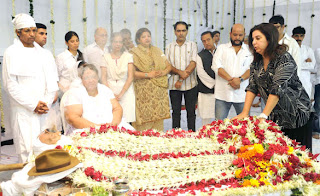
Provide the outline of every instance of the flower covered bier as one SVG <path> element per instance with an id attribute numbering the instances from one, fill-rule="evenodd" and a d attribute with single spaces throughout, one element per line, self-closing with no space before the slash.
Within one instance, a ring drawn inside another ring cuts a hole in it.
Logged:
<path id="1" fill-rule="evenodd" d="M 243 120 L 219 120 L 202 127 L 198 132 L 190 132 L 179 129 L 175 129 L 162 133 L 152 130 L 141 131 L 121 129 L 105 125 L 98 128 L 85 129 L 73 136 L 74 145 L 72 153 L 83 163 L 84 167 L 70 175 L 74 184 L 85 184 L 93 189 L 99 188 L 108 191 L 112 190 L 114 181 L 118 179 L 128 179 L 132 195 L 175 195 L 182 194 L 221 195 L 244 195 L 260 193 L 267 193 L 280 190 L 284 191 L 299 187 L 306 196 L 320 191 L 320 163 L 316 161 L 317 155 L 313 155 L 304 147 L 300 146 L 298 142 L 294 141 L 283 135 L 278 125 L 271 121 L 261 123 L 254 117 L 249 117 Z"/>

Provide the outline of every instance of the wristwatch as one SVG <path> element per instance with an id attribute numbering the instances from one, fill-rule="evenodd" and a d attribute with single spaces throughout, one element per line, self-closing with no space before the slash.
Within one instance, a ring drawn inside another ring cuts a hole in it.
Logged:
<path id="1" fill-rule="evenodd" d="M 268 117 L 266 114 L 262 113 L 256 118 L 260 119 L 259 118 L 267 119 Z"/>
<path id="2" fill-rule="evenodd" d="M 147 78 L 148 77 L 148 73 L 145 73 L 145 77 Z"/>
<path id="3" fill-rule="evenodd" d="M 179 82 L 183 82 L 183 79 L 179 78 Z"/>
<path id="4" fill-rule="evenodd" d="M 240 78 L 240 82 L 243 82 L 244 80 L 240 75 L 239 80 Z"/>

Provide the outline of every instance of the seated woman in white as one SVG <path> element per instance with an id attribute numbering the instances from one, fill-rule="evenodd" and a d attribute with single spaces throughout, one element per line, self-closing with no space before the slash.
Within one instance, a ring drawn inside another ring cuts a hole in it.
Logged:
<path id="1" fill-rule="evenodd" d="M 66 136 L 67 135 L 71 134 L 75 129 L 79 129 L 92 127 L 99 126 L 103 124 L 107 124 L 115 126 L 123 127 L 129 129 L 134 129 L 127 123 L 122 123 L 122 117 L 123 111 L 121 106 L 110 89 L 104 85 L 98 83 L 99 78 L 98 76 L 98 72 L 95 66 L 91 64 L 87 64 L 79 68 L 79 76 L 81 79 L 82 83 L 79 87 L 71 88 L 64 99 L 64 114 L 67 124 L 65 132 Z"/>

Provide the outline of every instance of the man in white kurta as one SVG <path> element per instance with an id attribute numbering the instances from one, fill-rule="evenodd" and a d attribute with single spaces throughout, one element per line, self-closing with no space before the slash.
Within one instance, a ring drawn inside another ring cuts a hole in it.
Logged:
<path id="1" fill-rule="evenodd" d="M 302 44 L 303 39 L 304 41 L 305 34 L 306 32 L 304 28 L 300 26 L 297 27 L 292 30 L 292 36 L 297 42 L 300 48 L 302 62 L 301 67 L 301 75 L 300 79 L 302 83 L 302 84 L 306 91 L 310 99 L 311 99 L 312 84 L 311 77 L 311 72 L 314 70 L 315 66 L 315 58 L 313 50 L 309 46 L 303 45 Z"/>
<path id="2" fill-rule="evenodd" d="M 277 29 L 279 33 L 279 39 L 278 43 L 281 44 L 286 44 L 288 47 L 288 51 L 291 55 L 295 61 L 297 66 L 297 73 L 299 77 L 300 81 L 301 79 L 301 72 L 302 64 L 300 48 L 297 42 L 291 37 L 286 33 L 284 33 L 285 26 L 284 23 L 284 18 L 280 15 L 276 15 L 271 18 L 270 17 L 269 23 L 273 24 Z"/>
<path id="3" fill-rule="evenodd" d="M 85 62 L 95 65 L 98 70 L 99 74 L 99 78 L 101 78 L 101 73 L 100 64 L 102 60 L 103 56 L 108 50 L 106 46 L 107 41 L 107 37 L 108 35 L 106 29 L 102 28 L 103 27 L 98 27 L 95 31 L 94 37 L 95 41 L 95 42 L 89 45 L 83 50 L 83 54 Z"/>
<path id="4" fill-rule="evenodd" d="M 13 22 L 18 38 L 14 40 L 14 44 L 7 48 L 4 54 L 3 77 L 4 88 L 9 95 L 11 107 L 11 116 L 15 148 L 21 162 L 25 162 L 29 154 L 32 149 L 32 145 L 36 138 L 40 134 L 41 116 L 48 111 L 58 88 L 57 83 L 54 77 L 52 77 L 49 67 L 54 61 L 50 60 L 47 53 L 38 44 L 34 44 L 36 30 L 36 26 L 33 18 L 26 14 L 18 14 L 12 22 Z"/>
<path id="5" fill-rule="evenodd" d="M 198 55 L 196 70 L 197 70 L 198 90 L 198 108 L 199 114 L 202 120 L 202 125 L 206 125 L 212 122 L 212 121 L 215 116 L 215 106 L 214 108 L 215 102 L 214 90 L 215 80 L 215 72 L 211 69 L 212 63 L 213 55 L 215 51 L 215 45 L 213 37 L 213 33 L 209 31 L 206 31 L 201 34 L 201 40 L 204 48 Z"/>
<path id="6" fill-rule="evenodd" d="M 243 43 L 244 38 L 245 34 L 243 25 L 239 24 L 235 24 L 232 28 L 230 34 L 230 42 L 228 43 L 219 45 L 213 57 L 212 68 L 216 74 L 215 95 L 216 100 L 215 103 L 215 118 L 224 120 L 228 116 L 231 106 L 233 105 L 235 109 L 237 114 L 241 113 L 243 108 L 246 94 L 245 89 L 249 83 L 248 79 L 250 75 L 250 65 L 252 61 L 252 56 L 247 45 Z"/>

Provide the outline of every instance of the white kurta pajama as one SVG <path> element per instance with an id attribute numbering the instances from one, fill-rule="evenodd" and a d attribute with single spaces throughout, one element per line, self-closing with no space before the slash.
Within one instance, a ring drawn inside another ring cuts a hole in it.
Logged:
<path id="1" fill-rule="evenodd" d="M 40 115 L 35 113 L 34 110 L 36 108 L 39 101 L 46 102 L 49 107 L 53 101 L 55 94 L 58 89 L 56 79 L 52 74 L 52 64 L 53 62 L 46 51 L 37 44 L 34 44 L 33 48 L 24 47 L 19 39 L 15 39 L 14 44 L 7 48 L 4 55 L 3 76 L 4 89 L 6 90 L 9 96 L 11 107 L 11 116 L 14 142 L 17 154 L 19 154 L 21 161 L 25 162 L 32 148 L 32 145 L 34 141 L 40 133 L 41 129 L 41 125 L 45 124 L 45 115 Z"/>
<path id="2" fill-rule="evenodd" d="M 302 84 L 306 91 L 310 99 L 311 99 L 312 84 L 311 77 L 311 73 L 315 68 L 315 64 L 316 62 L 313 50 L 309 46 L 303 45 L 302 44 L 300 48 L 302 64 L 301 69 L 301 76 L 299 79 L 301 80 Z M 311 62 L 307 62 L 304 60 L 308 59 L 309 57 L 311 60 Z"/>
<path id="3" fill-rule="evenodd" d="M 133 63 L 133 58 L 131 54 L 127 52 L 124 52 L 119 59 L 112 59 L 111 54 L 107 53 L 104 55 L 105 63 L 104 67 L 107 69 L 107 82 L 109 87 L 113 92 L 115 94 L 120 94 L 121 91 L 127 80 L 128 72 L 128 65 L 129 63 Z M 135 110 L 135 95 L 133 86 L 133 82 L 121 98 L 119 102 L 123 109 L 123 118 L 124 116 L 126 122 L 134 122 L 136 121 Z"/>
<path id="4" fill-rule="evenodd" d="M 215 106 L 214 108 L 215 102 L 215 95 L 213 94 L 208 94 L 199 92 L 198 97 L 198 110 L 199 114 L 202 119 L 210 119 L 215 118 Z M 206 71 L 204 70 L 202 61 L 199 55 L 197 57 L 197 67 L 196 65 L 197 74 L 199 78 L 204 85 L 210 89 L 212 89 L 215 85 L 215 79 L 208 75 Z"/>

